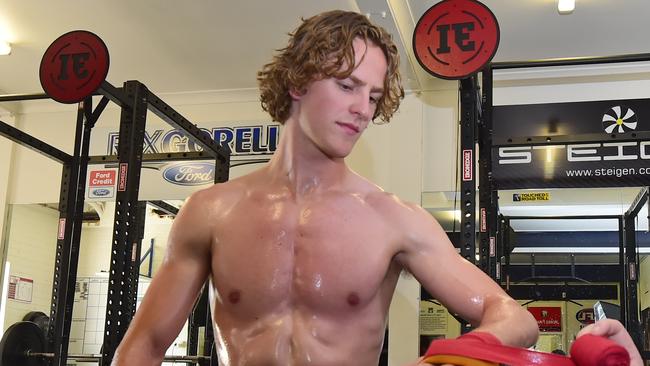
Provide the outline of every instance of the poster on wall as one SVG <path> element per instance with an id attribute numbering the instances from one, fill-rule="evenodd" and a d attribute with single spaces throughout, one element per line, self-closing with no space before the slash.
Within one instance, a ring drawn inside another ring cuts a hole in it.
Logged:
<path id="1" fill-rule="evenodd" d="M 14 300 L 27 303 L 32 303 L 33 285 L 33 281 L 34 280 L 17 276 L 10 276 L 9 282 L 8 293 L 8 298 Z"/>
<path id="2" fill-rule="evenodd" d="M 533 315 L 536 320 L 538 324 L 539 330 L 542 332 L 562 332 L 562 314 L 561 307 L 552 307 L 528 307 L 528 311 Z"/>
<path id="3" fill-rule="evenodd" d="M 419 321 L 420 335 L 443 335 L 447 333 L 447 311 L 442 307 L 427 301 L 420 301 L 420 312 Z"/>

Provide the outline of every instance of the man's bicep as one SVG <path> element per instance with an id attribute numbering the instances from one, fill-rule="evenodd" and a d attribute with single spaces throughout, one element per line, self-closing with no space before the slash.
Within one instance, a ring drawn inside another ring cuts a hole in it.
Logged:
<path id="1" fill-rule="evenodd" d="M 483 301 L 488 296 L 503 294 L 501 288 L 477 267 L 460 256 L 444 231 L 430 214 L 419 212 L 418 218 L 414 220 L 415 226 L 410 229 L 415 233 L 410 236 L 414 241 L 410 246 L 410 251 L 406 261 L 407 268 L 433 297 L 444 304 L 451 312 L 457 313 L 467 320 L 473 323 L 480 321 L 483 310 Z"/>
<path id="2" fill-rule="evenodd" d="M 178 316 L 177 322 L 183 322 L 189 313 L 194 302 L 210 271 L 211 255 L 211 229 L 201 212 L 201 205 L 197 206 L 195 201 L 193 205 L 187 205 L 180 211 L 173 224 L 169 234 L 167 246 L 163 261 L 155 274 L 142 304 L 150 297 L 153 301 L 147 301 L 147 306 L 159 307 L 169 315 Z M 164 300 L 162 304 L 157 300 Z"/>
<path id="3" fill-rule="evenodd" d="M 175 220 L 169 233 L 167 249 L 161 265 L 156 271 L 126 336 L 127 343 L 140 343 L 135 338 L 142 337 L 154 353 L 164 352 L 181 330 L 203 285 L 208 277 L 209 273 L 211 253 L 210 230 L 197 213 L 186 209 L 181 211 Z"/>
<path id="4" fill-rule="evenodd" d="M 138 352 L 140 348 L 151 354 L 162 355 L 177 336 L 185 323 L 200 290 L 207 277 L 207 273 L 199 268 L 192 268 L 189 262 L 175 261 L 167 261 L 161 265 L 148 288 L 125 337 L 127 348 L 136 348 L 132 351 Z"/>

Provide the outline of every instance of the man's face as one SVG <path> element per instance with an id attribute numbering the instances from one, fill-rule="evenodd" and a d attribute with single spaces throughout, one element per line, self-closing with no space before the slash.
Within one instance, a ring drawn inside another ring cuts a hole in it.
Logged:
<path id="1" fill-rule="evenodd" d="M 355 54 L 355 68 L 351 75 L 344 79 L 329 78 L 315 81 L 309 84 L 305 92 L 298 95 L 293 93 L 294 105 L 298 113 L 298 120 L 299 126 L 306 136 L 310 140 L 325 154 L 333 158 L 342 158 L 347 156 L 351 151 L 354 145 L 373 117 L 379 101 L 383 93 L 384 80 L 387 70 L 387 62 L 382 50 L 372 42 L 356 38 L 353 43 Z"/>

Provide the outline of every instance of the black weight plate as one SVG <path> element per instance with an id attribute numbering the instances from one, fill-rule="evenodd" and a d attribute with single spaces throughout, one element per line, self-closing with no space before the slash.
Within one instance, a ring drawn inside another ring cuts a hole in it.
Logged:
<path id="1" fill-rule="evenodd" d="M 34 323 L 26 321 L 22 321 L 11 325 L 5 332 L 0 343 L 0 366 L 46 366 L 45 360 L 39 357 L 26 357 L 27 351 L 39 353 L 45 352 L 46 345 L 44 335 L 41 329 Z"/>
<path id="2" fill-rule="evenodd" d="M 22 320 L 27 321 L 33 322 L 42 330 L 44 335 L 48 335 L 47 334 L 49 323 L 49 317 L 44 313 L 40 311 L 31 311 L 24 316 Z"/>

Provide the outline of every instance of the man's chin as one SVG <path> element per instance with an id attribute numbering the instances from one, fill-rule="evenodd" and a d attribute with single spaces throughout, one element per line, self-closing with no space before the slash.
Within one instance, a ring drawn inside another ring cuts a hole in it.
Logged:
<path id="1" fill-rule="evenodd" d="M 351 154 L 354 145 L 350 146 L 328 146 L 327 148 L 321 149 L 322 152 L 330 158 L 333 159 L 343 159 L 347 157 Z"/>
<path id="2" fill-rule="evenodd" d="M 331 159 L 336 160 L 344 159 L 350 155 L 351 151 L 352 150 L 342 151 L 338 150 L 340 151 L 331 151 L 327 154 Z"/>

